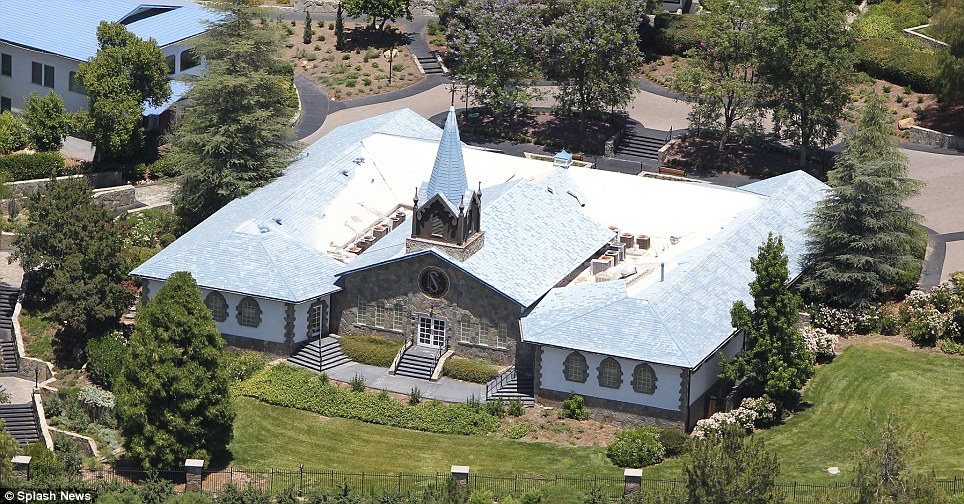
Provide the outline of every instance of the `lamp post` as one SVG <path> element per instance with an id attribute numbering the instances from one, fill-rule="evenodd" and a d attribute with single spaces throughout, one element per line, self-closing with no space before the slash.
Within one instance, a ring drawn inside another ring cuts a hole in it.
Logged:
<path id="1" fill-rule="evenodd" d="M 392 81 L 393 69 L 393 60 L 395 49 L 394 43 L 389 51 L 389 74 L 388 85 L 390 86 Z"/>

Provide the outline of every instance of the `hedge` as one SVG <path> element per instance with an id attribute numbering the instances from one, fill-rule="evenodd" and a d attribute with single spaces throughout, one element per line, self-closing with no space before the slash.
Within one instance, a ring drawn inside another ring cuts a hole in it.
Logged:
<path id="1" fill-rule="evenodd" d="M 375 335 L 354 335 L 352 336 L 342 336 L 339 341 L 343 353 L 355 362 L 386 368 L 390 366 L 404 343 Z"/>
<path id="2" fill-rule="evenodd" d="M 697 47 L 702 40 L 703 35 L 702 30 L 703 20 L 697 15 L 680 15 L 669 13 L 661 13 L 656 15 L 654 24 L 656 32 L 655 36 L 656 50 L 662 54 L 681 54 L 692 48 Z"/>
<path id="3" fill-rule="evenodd" d="M 20 154 L 0 156 L 0 171 L 9 173 L 13 181 L 27 180 L 48 178 L 52 175 L 59 175 L 63 174 L 65 164 L 64 159 L 59 152 L 41 152 L 33 154 Z"/>
<path id="4" fill-rule="evenodd" d="M 455 379 L 482 384 L 487 383 L 496 377 L 498 373 L 498 369 L 487 362 L 477 359 L 451 357 L 443 363 L 443 375 Z"/>
<path id="5" fill-rule="evenodd" d="M 934 83 L 938 70 L 937 58 L 931 53 L 910 49 L 892 41 L 881 39 L 870 39 L 858 42 L 856 49 L 857 59 L 857 67 L 872 77 L 888 81 L 901 86 L 909 86 L 917 92 L 932 92 L 934 88 Z"/>
<path id="6" fill-rule="evenodd" d="M 251 378 L 238 385 L 238 393 L 270 404 L 314 412 L 326 416 L 360 420 L 365 422 L 436 433 L 470 435 L 486 434 L 494 431 L 501 425 L 501 419 L 489 413 L 478 403 L 445 404 L 434 401 L 408 406 L 384 394 L 364 392 L 355 392 L 324 383 L 314 374 L 306 370 L 285 365 L 276 365 L 258 372 Z"/>

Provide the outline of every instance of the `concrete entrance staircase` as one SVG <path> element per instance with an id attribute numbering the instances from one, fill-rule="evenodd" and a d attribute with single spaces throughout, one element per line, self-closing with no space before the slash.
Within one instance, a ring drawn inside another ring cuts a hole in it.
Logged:
<path id="1" fill-rule="evenodd" d="M 535 405 L 534 392 L 534 386 L 532 378 L 525 379 L 521 379 L 516 375 L 515 368 L 511 368 L 487 384 L 486 389 L 486 395 L 485 399 L 487 402 L 499 399 L 506 403 L 514 399 L 520 400 L 527 408 Z"/>
<path id="2" fill-rule="evenodd" d="M 403 352 L 394 373 L 399 376 L 403 376 L 427 380 L 431 380 L 438 362 L 438 352 L 430 348 L 415 346 L 411 346 Z"/>
<path id="3" fill-rule="evenodd" d="M 0 416 L 4 421 L 5 427 L 18 442 L 22 446 L 42 441 L 42 437 L 38 423 L 34 414 L 34 405 L 31 403 L 23 404 L 6 404 L 0 405 Z"/>
<path id="4" fill-rule="evenodd" d="M 286 360 L 290 364 L 303 367 L 315 371 L 322 372 L 352 361 L 341 351 L 338 341 L 334 338 L 327 337 L 317 340 L 313 340 L 295 354 Z"/>
<path id="5" fill-rule="evenodd" d="M 21 290 L 7 286 L 0 286 L 0 366 L 1 364 L 0 373 L 5 375 L 16 374 L 18 370 L 17 347 L 13 329 L 12 316 Z"/>
<path id="6" fill-rule="evenodd" d="M 435 54 L 433 52 L 426 55 L 418 55 L 416 57 L 425 75 L 444 74 L 444 72 Z"/>
<path id="7" fill-rule="evenodd" d="M 661 137 L 651 134 L 639 131 L 635 129 L 627 131 L 618 145 L 615 149 L 615 153 L 618 157 L 626 159 L 647 160 L 658 160 L 658 150 L 665 145 L 666 141 L 665 136 Z"/>

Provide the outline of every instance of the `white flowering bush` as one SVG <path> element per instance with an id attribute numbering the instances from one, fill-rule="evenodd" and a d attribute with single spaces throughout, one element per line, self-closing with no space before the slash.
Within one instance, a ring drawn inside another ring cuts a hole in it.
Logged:
<path id="1" fill-rule="evenodd" d="M 803 341 L 809 352 L 818 358 L 832 359 L 836 354 L 839 341 L 839 336 L 831 333 L 823 328 L 806 327 L 801 330 Z"/>
<path id="2" fill-rule="evenodd" d="M 752 429 L 758 416 L 756 411 L 741 406 L 741 407 L 728 412 L 717 412 L 708 418 L 697 421 L 695 428 L 692 432 L 692 436 L 701 440 L 720 436 L 728 425 L 736 424 L 748 430 Z"/>
<path id="3" fill-rule="evenodd" d="M 115 394 L 92 385 L 83 387 L 78 394 L 77 399 L 78 401 L 90 415 L 93 419 L 98 420 L 104 417 L 111 415 L 115 406 Z"/>
<path id="4" fill-rule="evenodd" d="M 851 309 L 843 309 L 833 308 L 821 305 L 815 305 L 808 308 L 811 316 L 811 324 L 815 327 L 827 330 L 831 334 L 847 335 L 856 334 L 866 334 L 876 329 L 879 324 L 879 310 L 875 308 L 863 311 Z"/>
<path id="5" fill-rule="evenodd" d="M 744 398 L 741 404 L 741 409 L 751 410 L 756 413 L 755 425 L 760 426 L 765 426 L 771 424 L 778 419 L 778 410 L 776 404 L 770 400 L 768 396 L 765 395 L 759 398 Z"/>
<path id="6" fill-rule="evenodd" d="M 953 337 L 959 334 L 959 328 L 954 319 L 954 314 L 951 310 L 956 308 L 952 295 L 949 295 L 947 287 L 936 287 L 932 293 L 917 290 L 913 291 L 906 297 L 902 314 L 907 320 L 905 327 L 908 338 L 917 343 L 931 345 L 946 337 Z"/>

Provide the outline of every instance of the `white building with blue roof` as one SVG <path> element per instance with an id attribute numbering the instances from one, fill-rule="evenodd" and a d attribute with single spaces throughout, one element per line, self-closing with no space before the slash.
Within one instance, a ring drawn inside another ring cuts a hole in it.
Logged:
<path id="1" fill-rule="evenodd" d="M 421 364 L 430 379 L 445 358 L 454 356 L 482 358 L 514 374 L 516 389 L 543 401 L 556 402 L 572 391 L 582 394 L 593 409 L 688 426 L 718 409 L 725 390 L 719 379 L 719 354 L 734 356 L 744 342 L 730 327 L 729 310 L 735 300 L 749 302 L 750 259 L 771 232 L 782 236 L 795 275 L 805 243 L 806 216 L 822 197 L 827 186 L 800 171 L 734 189 L 693 182 L 670 181 L 574 167 L 565 155 L 552 163 L 509 156 L 461 144 L 453 109 L 442 131 L 407 108 L 340 127 L 305 150 L 278 180 L 228 205 L 132 272 L 143 280 L 146 299 L 176 270 L 193 273 L 221 331 L 230 344 L 288 354 L 328 334 L 375 334 L 406 342 L 391 372 L 416 377 Z"/>
<path id="2" fill-rule="evenodd" d="M 87 109 L 86 92 L 76 78 L 77 66 L 95 56 L 98 49 L 97 28 L 102 21 L 118 22 L 143 40 L 155 39 L 164 54 L 171 76 L 199 71 L 199 59 L 190 49 L 190 39 L 204 32 L 212 12 L 188 0 L 67 0 L 15 1 L 0 1 L 0 110 L 20 111 L 25 105 L 25 100 L 33 91 L 43 96 L 53 89 L 62 98 L 67 109 L 71 111 Z M 145 115 L 160 115 L 186 92 L 184 84 L 172 83 L 172 99 L 160 107 L 147 108 Z"/>

